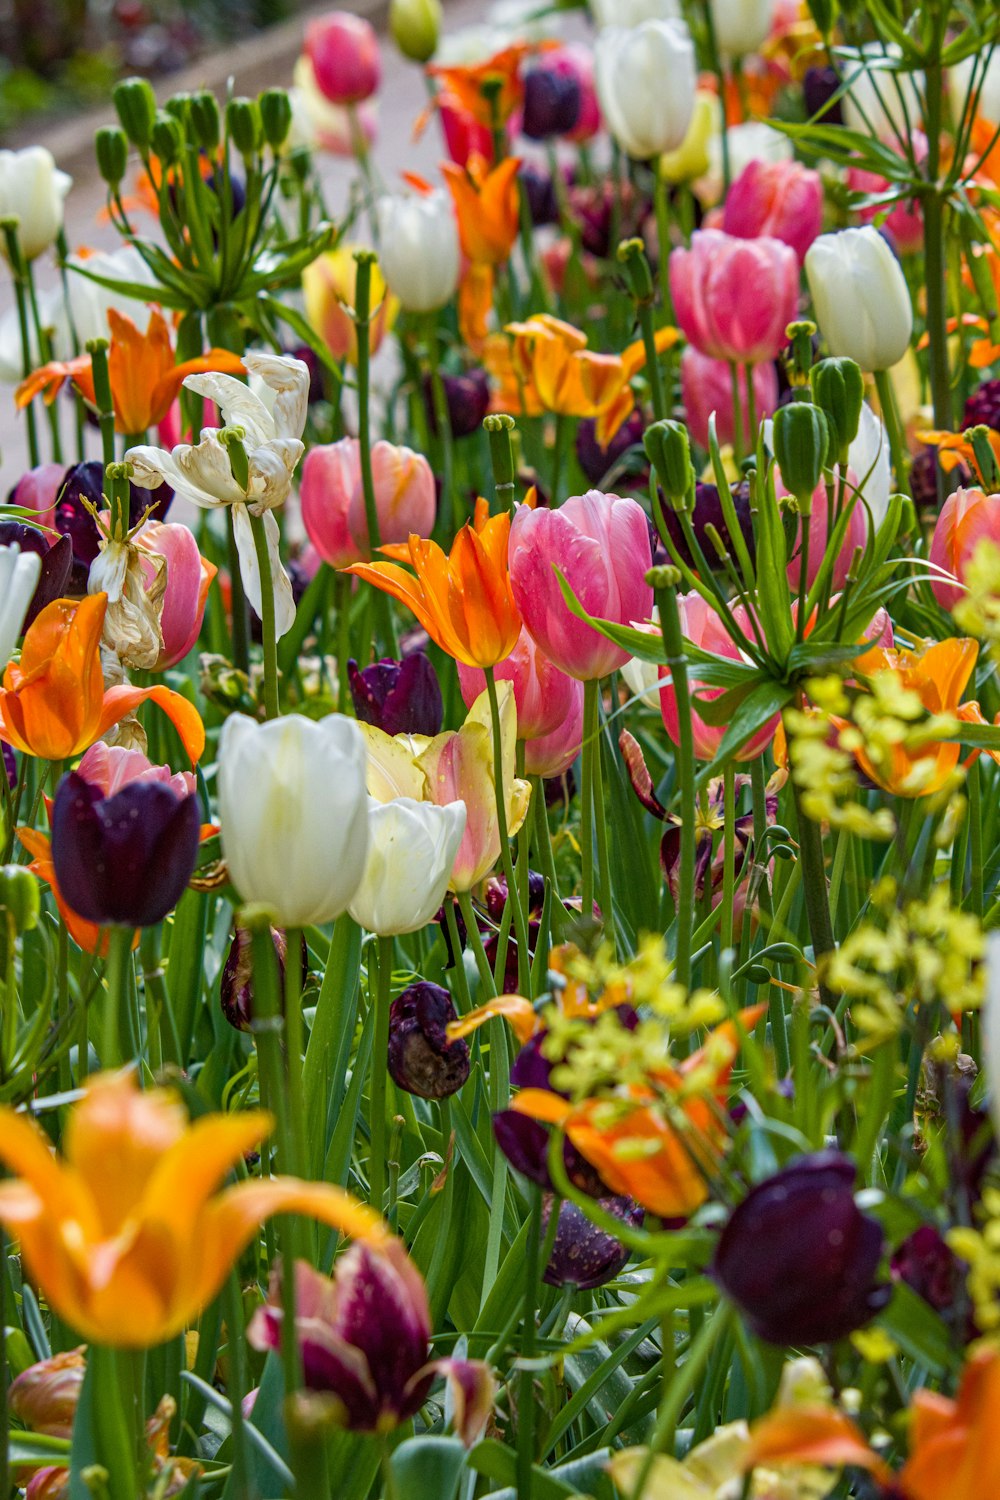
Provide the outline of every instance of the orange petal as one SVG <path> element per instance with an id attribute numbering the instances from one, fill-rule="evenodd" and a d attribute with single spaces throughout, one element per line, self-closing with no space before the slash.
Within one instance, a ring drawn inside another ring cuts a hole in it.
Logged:
<path id="1" fill-rule="evenodd" d="M 161 684 L 148 688 L 136 688 L 129 685 L 116 686 L 105 692 L 97 731 L 93 738 L 98 739 L 141 703 L 151 700 L 157 704 L 172 722 L 192 763 L 200 759 L 205 747 L 205 729 L 197 709 L 183 696 Z"/>
<path id="2" fill-rule="evenodd" d="M 851 1420 L 834 1408 L 801 1406 L 775 1410 L 753 1425 L 749 1447 L 740 1464 L 745 1471 L 759 1465 L 778 1463 L 812 1464 L 824 1467 L 841 1467 L 849 1465 L 866 1469 L 887 1480 L 889 1470 L 868 1445 L 861 1432 Z"/>
<path id="3" fill-rule="evenodd" d="M 491 1019 L 500 1016 L 508 1020 L 520 1043 L 525 1044 L 540 1027 L 539 1019 L 530 1001 L 519 995 L 512 994 L 497 996 L 459 1019 L 446 1025 L 446 1032 L 449 1042 L 469 1035 Z"/>

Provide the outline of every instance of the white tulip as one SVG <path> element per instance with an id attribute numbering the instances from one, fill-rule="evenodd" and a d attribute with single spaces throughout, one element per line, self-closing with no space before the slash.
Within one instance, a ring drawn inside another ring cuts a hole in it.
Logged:
<path id="1" fill-rule="evenodd" d="M 771 29 L 775 6 L 774 0 L 709 0 L 716 43 L 721 53 L 728 57 L 744 57 L 756 51 L 766 39 Z"/>
<path id="2" fill-rule="evenodd" d="M 147 330 L 155 295 L 155 277 L 138 251 L 130 244 L 111 251 L 96 252 L 86 256 L 72 255 L 67 258 L 67 268 L 72 272 L 67 281 L 70 316 L 81 348 L 92 338 L 109 338 L 108 310 L 112 308 L 131 319 L 143 334 Z M 131 297 L 119 291 L 99 284 L 93 276 L 149 288 L 148 294 Z"/>
<path id="3" fill-rule="evenodd" d="M 0 546 L 0 668 L 5 667 L 12 655 L 40 575 L 42 558 L 35 552 L 21 553 L 19 546 Z"/>
<path id="4" fill-rule="evenodd" d="M 418 931 L 432 920 L 442 903 L 465 830 L 467 813 L 464 801 L 454 801 L 442 807 L 404 797 L 385 803 L 369 799 L 369 840 L 367 861 L 363 878 L 348 908 L 355 921 L 372 933 L 385 937 Z"/>
<path id="5" fill-rule="evenodd" d="M 219 406 L 225 426 L 236 425 L 243 428 L 249 475 L 245 489 L 234 477 L 229 452 L 214 428 L 203 428 L 198 445 L 180 444 L 170 451 L 143 444 L 127 451 L 126 460 L 132 463 L 134 484 L 152 490 L 166 480 L 180 497 L 202 508 L 232 507 L 234 533 L 246 597 L 259 617 L 262 609 L 262 585 L 250 517 L 263 517 L 274 594 L 276 634 L 280 637 L 290 629 L 296 615 L 291 582 L 281 562 L 279 551 L 280 534 L 273 510 L 284 503 L 291 490 L 293 472 L 305 448 L 301 440 L 308 409 L 309 373 L 307 365 L 293 358 L 250 352 L 243 359 L 255 390 L 229 375 L 214 373 L 187 376 L 183 385 Z"/>
<path id="6" fill-rule="evenodd" d="M 26 260 L 33 260 L 53 244 L 63 223 L 64 200 L 72 184 L 72 178 L 57 168 L 50 152 L 42 146 L 31 146 L 18 151 L 0 150 L 0 218 L 12 217 L 18 220 L 17 234 L 20 251 Z M 0 250 L 6 256 L 5 242 L 0 236 Z"/>
<path id="7" fill-rule="evenodd" d="M 806 253 L 805 268 L 817 322 L 832 355 L 851 357 L 866 371 L 885 371 L 898 362 L 907 350 L 912 333 L 913 310 L 903 270 L 886 241 L 873 226 L 863 226 L 820 236 Z"/>
<path id="8" fill-rule="evenodd" d="M 260 723 L 244 715 L 232 715 L 224 724 L 219 741 L 218 800 L 222 850 L 233 883 L 245 903 L 259 903 L 270 909 L 279 928 L 296 928 L 329 922 L 347 910 L 364 874 L 369 838 L 368 799 L 365 787 L 365 744 L 355 721 L 337 713 L 317 721 L 295 714 Z"/>
<path id="9" fill-rule="evenodd" d="M 856 475 L 860 491 L 871 513 L 873 526 L 876 530 L 887 514 L 892 486 L 888 435 L 883 423 L 868 404 L 862 404 L 858 431 L 848 450 L 848 466 Z"/>
<path id="10" fill-rule="evenodd" d="M 684 140 L 693 114 L 697 79 L 693 43 L 683 22 L 648 20 L 631 29 L 611 28 L 602 33 L 595 55 L 595 80 L 601 108 L 607 127 L 619 146 L 635 159 L 642 160 L 678 148 Z"/>
<path id="11" fill-rule="evenodd" d="M 844 122 L 853 130 L 882 139 L 908 139 L 913 129 L 921 125 L 923 116 L 922 95 L 924 80 L 922 73 L 901 73 L 893 70 L 902 55 L 898 44 L 871 42 L 843 54 L 840 70 L 848 86 L 843 98 Z"/>
<path id="12" fill-rule="evenodd" d="M 680 19 L 681 11 L 678 0 L 590 0 L 590 6 L 596 26 L 602 30 L 611 27 L 630 29 L 648 20 L 661 20 Z"/>
<path id="13" fill-rule="evenodd" d="M 431 312 L 444 306 L 454 294 L 458 284 L 460 264 L 460 251 L 457 223 L 449 194 L 440 188 L 428 194 L 385 197 L 378 202 L 377 213 L 381 236 L 380 262 L 387 284 L 405 310 L 417 313 Z"/>

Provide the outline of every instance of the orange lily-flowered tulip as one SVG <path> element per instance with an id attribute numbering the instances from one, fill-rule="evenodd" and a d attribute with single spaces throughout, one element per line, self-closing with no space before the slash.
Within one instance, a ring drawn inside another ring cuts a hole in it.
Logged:
<path id="1" fill-rule="evenodd" d="M 492 169 L 484 157 L 473 153 L 464 168 L 450 162 L 443 163 L 441 169 L 454 202 L 462 250 L 471 263 L 499 265 L 509 258 L 518 234 L 520 208 L 517 176 L 521 159 L 509 156 Z"/>
<path id="2" fill-rule="evenodd" d="M 587 337 L 582 331 L 549 314 L 541 313 L 527 320 L 507 325 L 507 331 L 514 336 L 513 357 L 515 366 L 524 380 L 533 384 L 544 408 L 557 414 L 575 417 L 594 417 L 615 399 L 625 383 L 624 365 L 618 356 L 599 354 L 587 348 Z"/>
<path id="3" fill-rule="evenodd" d="M 151 699 L 169 715 L 193 763 L 203 754 L 206 733 L 196 708 L 181 695 L 160 684 L 144 689 L 125 684 L 105 690 L 99 650 L 108 598 L 103 592 L 79 600 L 57 599 L 43 609 L 26 632 L 19 661 L 7 664 L 0 689 L 0 738 L 25 754 L 56 762 L 79 755 L 144 701 Z"/>
<path id="4" fill-rule="evenodd" d="M 508 566 L 510 516 L 505 512 L 490 517 L 485 499 L 477 500 L 474 521 L 460 528 L 447 555 L 434 541 L 411 535 L 406 546 L 389 546 L 379 549 L 386 555 L 411 562 L 416 576 L 394 562 L 356 563 L 344 570 L 367 580 L 408 606 L 431 637 L 447 654 L 469 666 L 492 667 L 511 653 L 520 633 L 521 619 L 512 595 Z"/>
<path id="5" fill-rule="evenodd" d="M 963 463 L 972 470 L 978 468 L 972 443 L 961 433 L 952 433 L 944 431 L 929 430 L 917 432 L 916 436 L 920 442 L 937 449 L 939 465 L 947 474 Z M 988 429 L 988 439 L 996 462 L 1000 465 L 1000 432 Z"/>
<path id="6" fill-rule="evenodd" d="M 247 1180 L 218 1192 L 227 1174 L 272 1130 L 271 1116 L 261 1112 L 204 1115 L 191 1125 L 178 1095 L 167 1089 L 140 1091 L 133 1073 L 96 1075 L 67 1117 L 62 1158 L 53 1154 L 47 1135 L 25 1115 L 0 1106 L 0 1159 L 13 1178 L 0 1184 L 0 1220 L 19 1241 L 27 1269 L 59 1316 L 84 1337 L 109 1347 L 148 1348 L 174 1337 L 189 1326 L 217 1293 L 233 1263 L 265 1219 L 274 1214 L 303 1214 L 353 1237 L 384 1244 L 389 1233 L 381 1217 L 337 1187 L 285 1177 Z"/>
<path id="7" fill-rule="evenodd" d="M 242 360 L 224 349 L 212 348 L 204 355 L 176 364 L 168 326 L 161 312 L 153 310 L 145 335 L 130 318 L 110 308 L 108 314 L 111 335 L 108 366 L 116 430 L 130 435 L 142 433 L 164 420 L 187 375 L 210 372 L 243 374 Z M 53 361 L 37 369 L 18 386 L 15 397 L 18 408 L 23 408 L 41 391 L 47 404 L 53 402 L 66 380 L 71 379 L 84 399 L 93 407 L 96 403 L 91 356 L 84 355 L 65 361 Z"/>
<path id="8" fill-rule="evenodd" d="M 973 672 L 978 654 L 978 642 L 969 638 L 951 638 L 917 649 L 873 648 L 855 660 L 858 676 L 870 678 L 884 671 L 895 671 L 905 689 L 915 692 L 929 714 L 958 717 L 962 696 Z M 960 755 L 960 743 L 956 741 L 931 741 L 913 750 L 901 744 L 892 746 L 891 767 L 876 767 L 862 745 L 854 751 L 859 766 L 872 781 L 892 794 L 907 797 L 924 796 L 940 790 L 957 767 Z M 974 712 L 965 715 L 976 722 Z M 842 729 L 843 721 L 834 720 Z"/>
<path id="9" fill-rule="evenodd" d="M 675 1100 L 669 1119 L 661 1106 L 664 1098 L 650 1087 L 630 1086 L 615 1102 L 623 1107 L 609 1116 L 609 1099 L 589 1098 L 573 1103 L 546 1089 L 524 1088 L 511 1099 L 510 1110 L 561 1128 L 572 1145 L 594 1167 L 612 1192 L 629 1196 L 649 1210 L 665 1218 L 688 1217 L 709 1197 L 708 1175 L 721 1156 L 725 1143 L 725 1129 L 720 1116 L 739 1043 L 739 1032 L 734 1022 L 726 1022 L 712 1032 L 704 1045 L 675 1068 L 666 1065 L 656 1076 L 657 1085 Z M 685 1080 L 712 1061 L 714 1070 L 709 1091 L 684 1094 Z M 745 1029 L 752 1027 L 766 1008 L 757 1005 L 740 1013 L 740 1025 Z"/>
<path id="10" fill-rule="evenodd" d="M 829 1469 L 849 1466 L 868 1470 L 885 1483 L 893 1477 L 885 1464 L 871 1448 L 855 1422 L 831 1405 L 802 1403 L 775 1408 L 753 1425 L 748 1449 L 743 1456 L 741 1467 L 746 1471 L 762 1466 L 806 1465 Z M 943 1500 L 946 1492 L 941 1490 L 939 1500 Z"/>
<path id="11" fill-rule="evenodd" d="M 531 44 L 520 42 L 507 47 L 476 64 L 436 65 L 427 67 L 427 73 L 438 81 L 441 92 L 474 117 L 479 124 L 492 128 L 504 125 L 523 100 L 524 86 L 521 74 L 521 65 L 526 55 L 539 49 Z M 499 82 L 499 91 L 484 91 L 484 84 Z"/>

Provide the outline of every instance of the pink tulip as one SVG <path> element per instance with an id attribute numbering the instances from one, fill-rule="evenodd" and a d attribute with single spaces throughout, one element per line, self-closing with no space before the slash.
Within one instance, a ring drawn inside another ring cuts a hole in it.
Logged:
<path id="1" fill-rule="evenodd" d="M 564 680 L 571 685 L 572 692 L 561 722 L 549 734 L 528 739 L 525 743 L 525 771 L 527 775 L 548 778 L 562 775 L 575 760 L 581 749 L 583 737 L 584 696 L 582 683 L 568 677 Z"/>
<path id="2" fill-rule="evenodd" d="M 744 239 L 770 237 L 781 241 L 793 249 L 801 266 L 809 247 L 822 230 L 823 190 L 819 174 L 795 161 L 783 160 L 772 162 L 752 160 L 733 184 L 726 199 L 721 226 L 725 233 Z"/>
<path id="3" fill-rule="evenodd" d="M 739 651 L 713 607 L 696 591 L 678 597 L 682 635 L 694 645 L 708 652 L 737 661 L 742 659 Z M 706 762 L 713 759 L 724 737 L 727 725 L 708 725 L 696 712 L 691 711 L 695 757 Z M 679 719 L 676 695 L 669 669 L 664 665 L 660 669 L 660 706 L 666 732 L 675 745 L 679 744 Z M 758 757 L 772 740 L 779 719 L 777 714 L 736 752 L 735 759 L 745 761 Z M 718 698 L 726 690 L 720 687 L 702 687 L 696 678 L 689 675 L 690 686 L 696 695 L 707 700 Z M 745 610 L 737 605 L 733 610 L 737 621 L 745 631 L 749 626 Z"/>
<path id="4" fill-rule="evenodd" d="M 526 740 L 550 734 L 561 723 L 575 696 L 577 682 L 553 664 L 544 654 L 527 630 L 523 629 L 512 652 L 494 668 L 497 681 L 510 681 L 513 685 L 517 719 L 517 739 Z M 458 661 L 459 685 L 467 708 L 487 689 L 484 671 Z"/>
<path id="5" fill-rule="evenodd" d="M 751 365 L 774 359 L 786 343 L 786 327 L 797 315 L 800 268 L 794 251 L 782 241 L 766 236 L 750 240 L 737 238 L 718 230 L 704 230 L 693 233 L 690 248 L 677 247 L 670 254 L 670 284 L 677 322 L 689 342 L 711 357 Z"/>
<path id="6" fill-rule="evenodd" d="M 345 105 L 356 104 L 375 93 L 380 83 L 381 65 L 377 35 L 369 22 L 348 12 L 333 12 L 309 23 L 305 35 L 305 52 L 312 64 L 317 85 L 324 96 L 334 104 Z"/>
<path id="7" fill-rule="evenodd" d="M 302 467 L 301 492 L 302 519 L 311 542 L 330 567 L 339 568 L 371 557 L 361 471 L 359 440 L 346 438 L 310 449 Z M 436 490 L 433 474 L 426 459 L 408 448 L 380 441 L 372 448 L 372 470 L 381 544 L 405 542 L 410 534 L 428 536 L 433 526 L 436 509 Z"/>
<path id="8" fill-rule="evenodd" d="M 166 586 L 160 623 L 163 647 L 153 670 L 160 671 L 181 661 L 193 647 L 201 631 L 209 588 L 218 571 L 215 565 L 200 555 L 194 535 L 186 525 L 149 520 L 136 537 L 137 546 L 151 557 L 143 566 L 147 587 L 154 577 L 153 557 L 163 558 L 166 564 Z"/>
<path id="9" fill-rule="evenodd" d="M 1000 545 L 1000 494 L 987 494 L 977 489 L 959 489 L 948 497 L 938 517 L 932 538 L 929 557 L 931 564 L 954 577 L 957 583 L 946 582 L 939 576 L 932 578 L 931 587 L 938 602 L 944 609 L 951 610 L 965 593 L 964 582 L 969 564 L 979 543 L 986 540 Z"/>
<path id="10" fill-rule="evenodd" d="M 571 612 L 563 598 L 555 568 L 559 568 L 580 604 L 590 615 L 625 625 L 648 618 L 652 605 L 652 590 L 644 577 L 652 562 L 646 513 L 634 500 L 593 490 L 570 498 L 558 510 L 519 508 L 512 524 L 509 558 L 513 595 L 527 629 L 546 656 L 569 675 L 583 681 L 601 678 L 630 660 L 629 655 Z"/>
<path id="11" fill-rule="evenodd" d="M 821 482 L 813 493 L 809 532 L 809 552 L 807 576 L 807 588 L 811 588 L 818 574 L 826 550 L 828 534 L 828 499 L 825 483 Z M 856 549 L 865 545 L 867 531 L 865 511 L 859 498 L 854 504 L 841 548 L 833 566 L 832 589 L 843 588 Z M 787 574 L 790 587 L 797 591 L 799 587 L 801 560 L 796 541 L 796 555 L 788 565 Z M 858 480 L 853 470 L 848 468 L 845 504 L 853 496 Z M 779 499 L 790 495 L 776 467 L 775 472 L 775 489 Z M 833 472 L 835 497 L 839 489 L 836 465 Z"/>
<path id="12" fill-rule="evenodd" d="M 67 473 L 67 466 L 62 463 L 45 463 L 26 471 L 17 482 L 10 497 L 10 504 L 35 512 L 39 524 L 46 526 L 55 526 L 55 504 Z"/>
<path id="13" fill-rule="evenodd" d="M 172 772 L 168 765 L 153 765 L 142 751 L 118 746 L 110 746 L 98 740 L 85 754 L 76 769 L 78 774 L 93 786 L 99 789 L 105 799 L 110 798 L 135 781 L 153 781 L 162 783 L 173 789 L 178 797 L 185 797 L 196 791 L 197 779 L 192 772 Z"/>
<path id="14" fill-rule="evenodd" d="M 924 234 L 923 215 L 919 200 L 902 198 L 891 205 L 870 204 L 857 210 L 862 223 L 870 223 L 879 218 L 881 227 L 888 231 L 899 254 L 914 253 L 922 249 Z M 886 177 L 855 167 L 849 167 L 847 173 L 847 185 L 853 192 L 872 196 L 887 193 L 891 185 Z M 923 163 L 927 155 L 927 139 L 923 132 L 915 129 L 911 133 L 912 148 L 918 165 Z M 889 142 L 893 150 L 901 150 L 899 142 Z"/>
<path id="15" fill-rule="evenodd" d="M 734 439 L 734 421 L 731 366 L 727 363 L 704 355 L 692 345 L 688 345 L 681 356 L 681 388 L 688 429 L 695 441 L 706 450 L 709 445 L 709 417 L 715 412 L 717 437 L 720 444 L 732 444 Z M 770 416 L 777 407 L 779 396 L 777 373 L 772 361 L 752 366 L 753 387 L 757 419 Z M 739 374 L 742 439 L 742 451 L 747 451 L 755 437 L 750 435 L 747 405 L 747 374 L 744 368 Z"/>
<path id="16" fill-rule="evenodd" d="M 568 141 L 582 143 L 590 140 L 600 131 L 602 123 L 594 78 L 594 59 L 592 49 L 582 42 L 570 42 L 545 55 L 546 68 L 565 77 L 572 77 L 576 79 L 580 89 L 580 111 L 576 126 L 562 137 Z"/>

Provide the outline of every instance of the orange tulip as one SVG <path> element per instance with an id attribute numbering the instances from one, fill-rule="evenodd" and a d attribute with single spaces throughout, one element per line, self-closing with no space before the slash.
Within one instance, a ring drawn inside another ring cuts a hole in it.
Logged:
<path id="1" fill-rule="evenodd" d="M 43 609 L 25 634 L 20 660 L 7 665 L 0 689 L 0 738 L 25 754 L 56 762 L 79 755 L 140 704 L 151 698 L 171 719 L 193 764 L 204 751 L 205 733 L 198 711 L 184 697 L 160 684 L 146 689 L 124 684 L 105 691 L 99 649 L 108 599 L 106 594 L 98 593 L 79 600 L 57 599 Z"/>
<path id="2" fill-rule="evenodd" d="M 285 1177 L 246 1180 L 217 1192 L 229 1171 L 272 1130 L 272 1118 L 264 1112 L 209 1114 L 190 1124 L 179 1097 L 166 1088 L 140 1091 L 133 1073 L 97 1075 L 89 1080 L 83 1098 L 71 1108 L 64 1132 L 64 1155 L 54 1157 L 48 1137 L 29 1117 L 0 1106 L 0 1158 L 13 1178 L 0 1184 L 0 1220 L 19 1240 L 26 1267 L 54 1310 L 83 1337 L 110 1347 L 147 1348 L 171 1339 L 190 1325 L 218 1292 L 232 1264 L 264 1220 L 274 1214 L 303 1214 L 339 1231 L 378 1244 L 390 1238 L 382 1218 L 337 1187 Z"/>
<path id="3" fill-rule="evenodd" d="M 524 57 L 537 49 L 530 44 L 520 42 L 503 49 L 478 64 L 427 67 L 427 74 L 439 81 L 442 94 L 448 95 L 480 124 L 492 129 L 504 125 L 523 100 L 524 86 L 520 71 Z M 499 82 L 499 92 L 488 94 L 484 90 L 484 84 Z"/>
<path id="4" fill-rule="evenodd" d="M 152 312 L 147 332 L 143 335 L 131 319 L 110 308 L 108 314 L 111 336 L 108 365 L 116 431 L 132 435 L 142 433 L 164 420 L 187 375 L 212 371 L 237 375 L 245 372 L 241 359 L 225 350 L 212 347 L 205 355 L 175 365 L 168 325 L 158 309 Z M 83 355 L 67 361 L 53 361 L 35 370 L 18 387 L 15 396 L 17 407 L 24 408 L 40 391 L 49 405 L 69 378 L 89 405 L 96 406 L 91 356 Z"/>
<path id="5" fill-rule="evenodd" d="M 758 1466 L 806 1465 L 824 1468 L 856 1467 L 870 1470 L 882 1481 L 888 1483 L 893 1477 L 888 1468 L 869 1446 L 862 1432 L 852 1420 L 831 1405 L 802 1403 L 778 1407 L 756 1422 L 752 1428 L 749 1446 L 740 1465 L 745 1472 Z M 936 1500 L 943 1500 L 947 1491 L 941 1491 Z"/>
<path id="6" fill-rule="evenodd" d="M 520 633 L 521 619 L 512 595 L 508 568 L 509 516 L 506 512 L 490 517 L 486 500 L 478 499 L 474 521 L 461 527 L 447 556 L 435 542 L 412 535 L 405 546 L 387 546 L 380 549 L 386 555 L 411 562 L 416 577 L 394 562 L 357 563 L 343 570 L 366 579 L 405 604 L 444 652 L 471 667 L 490 668 L 510 654 Z"/>
<path id="7" fill-rule="evenodd" d="M 517 175 L 521 160 L 515 156 L 506 158 L 492 169 L 484 157 L 473 153 L 464 168 L 454 163 L 443 163 L 441 169 L 452 197 L 458 222 L 461 247 L 468 260 L 477 264 L 499 265 L 509 258 L 518 234 L 520 209 Z"/>
<path id="8" fill-rule="evenodd" d="M 527 320 L 507 325 L 507 332 L 514 335 L 513 356 L 515 367 L 524 380 L 532 383 L 544 408 L 557 414 L 575 417 L 594 417 L 615 400 L 627 382 L 622 359 L 613 355 L 602 355 L 588 349 L 586 335 L 571 325 L 551 315 L 542 312 Z"/>

